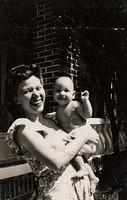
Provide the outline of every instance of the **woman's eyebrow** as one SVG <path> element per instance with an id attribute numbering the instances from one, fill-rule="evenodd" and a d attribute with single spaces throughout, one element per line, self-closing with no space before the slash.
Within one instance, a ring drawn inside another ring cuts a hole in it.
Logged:
<path id="1" fill-rule="evenodd" d="M 34 87 L 31 86 L 29 87 L 25 87 L 21 88 L 21 91 L 28 90 L 28 89 L 32 89 Z"/>

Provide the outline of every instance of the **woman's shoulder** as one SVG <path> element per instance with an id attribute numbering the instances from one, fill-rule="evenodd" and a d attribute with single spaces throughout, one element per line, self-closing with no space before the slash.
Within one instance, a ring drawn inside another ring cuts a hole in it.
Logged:
<path id="1" fill-rule="evenodd" d="M 24 124 L 27 123 L 31 123 L 31 121 L 27 118 L 19 118 L 15 120 L 16 125 L 17 124 L 24 123 Z"/>
<path id="2" fill-rule="evenodd" d="M 25 125 L 30 126 L 31 125 L 31 121 L 29 119 L 25 118 L 19 118 L 15 120 L 11 125 L 8 130 L 9 131 L 15 129 L 17 128 L 15 127 L 22 126 L 27 126 Z"/>
<path id="3" fill-rule="evenodd" d="M 5 140 L 8 146 L 10 147 L 17 157 L 20 156 L 18 157 L 22 156 L 21 153 L 21 149 L 17 143 L 16 144 L 15 138 L 15 134 L 17 131 L 17 130 L 19 127 L 20 126 L 22 127 L 23 125 L 23 127 L 27 125 L 25 124 L 31 123 L 29 122 L 31 121 L 26 118 L 19 118 L 15 120 L 9 128 L 6 134 L 6 136 Z"/>

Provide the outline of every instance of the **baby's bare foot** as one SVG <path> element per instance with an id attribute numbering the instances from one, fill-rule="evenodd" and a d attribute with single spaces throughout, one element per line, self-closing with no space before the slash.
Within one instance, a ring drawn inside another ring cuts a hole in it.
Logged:
<path id="1" fill-rule="evenodd" d="M 97 185 L 99 181 L 99 179 L 100 178 L 96 177 L 95 178 L 90 180 L 90 190 L 92 194 L 95 193 Z"/>
<path id="2" fill-rule="evenodd" d="M 82 170 L 84 169 L 78 171 L 77 170 L 76 177 L 80 178 L 84 176 L 88 176 L 88 171 L 86 170 Z"/>

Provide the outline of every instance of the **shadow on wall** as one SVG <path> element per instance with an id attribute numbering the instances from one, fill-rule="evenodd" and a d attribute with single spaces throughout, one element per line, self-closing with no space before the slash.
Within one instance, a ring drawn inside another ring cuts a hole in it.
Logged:
<path id="1" fill-rule="evenodd" d="M 13 120 L 12 117 L 7 110 L 5 105 L 1 105 L 0 108 L 0 132 L 6 132 L 11 124 Z"/>

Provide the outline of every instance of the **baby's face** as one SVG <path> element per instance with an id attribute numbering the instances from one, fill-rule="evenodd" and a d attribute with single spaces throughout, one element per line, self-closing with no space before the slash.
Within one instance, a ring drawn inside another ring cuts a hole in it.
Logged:
<path id="1" fill-rule="evenodd" d="M 60 106 L 64 106 L 68 104 L 75 96 L 75 93 L 73 83 L 71 79 L 67 77 L 61 77 L 57 79 L 55 83 L 54 95 L 54 99 Z"/>

